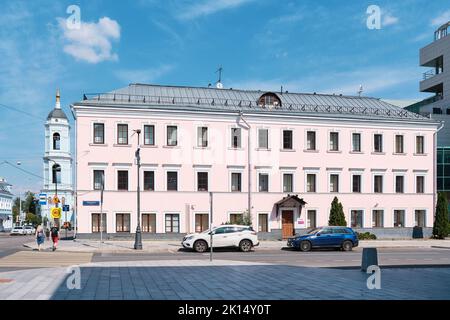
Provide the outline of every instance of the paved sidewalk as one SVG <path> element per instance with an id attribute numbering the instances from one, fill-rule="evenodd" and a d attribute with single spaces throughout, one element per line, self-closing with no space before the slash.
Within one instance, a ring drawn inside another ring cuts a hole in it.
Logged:
<path id="1" fill-rule="evenodd" d="M 83 252 L 106 252 L 110 253 L 137 252 L 133 249 L 134 241 L 104 241 L 104 243 L 92 240 L 65 240 L 59 242 L 58 251 Z M 382 248 L 429 248 L 433 247 L 444 248 L 450 248 L 450 240 L 416 239 L 418 240 L 372 240 L 360 241 L 359 248 L 371 247 Z M 174 253 L 182 249 L 180 241 L 151 241 L 147 240 L 143 242 L 143 252 L 152 253 L 158 253 L 165 252 Z M 286 247 L 286 241 L 261 241 L 259 246 L 254 250 L 279 250 Z M 35 242 L 30 242 L 23 245 L 36 250 L 37 246 Z M 43 249 L 50 250 L 51 246 L 51 241 L 45 241 Z"/>
<path id="2" fill-rule="evenodd" d="M 334 299 L 350 300 L 357 299 L 450 299 L 450 268 L 387 268 L 381 270 L 381 290 L 369 290 L 366 286 L 368 275 L 358 270 L 349 270 L 325 268 L 312 268 L 229 261 L 217 261 L 213 262 L 189 260 L 190 261 L 159 261 L 92 263 L 81 265 L 81 289 L 68 289 L 66 284 L 68 275 L 67 268 L 37 269 L 0 273 L 0 299 L 102 300 L 111 299 L 141 299 L 182 300 L 186 299 L 245 300 L 251 299 L 259 300 L 272 299 L 279 300 Z"/>

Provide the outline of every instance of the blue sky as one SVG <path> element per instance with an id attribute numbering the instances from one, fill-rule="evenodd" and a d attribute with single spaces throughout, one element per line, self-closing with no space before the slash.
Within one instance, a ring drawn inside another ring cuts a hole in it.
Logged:
<path id="1" fill-rule="evenodd" d="M 418 92 L 418 84 L 424 69 L 418 66 L 418 49 L 432 41 L 434 31 L 438 25 L 450 19 L 450 5 L 446 0 L 367 1 L 359 0 L 311 1 L 239 0 L 193 0 L 81 1 L 12 1 L 0 0 L 0 103 L 26 112 L 21 113 L 0 106 L 0 161 L 21 161 L 23 169 L 41 176 L 44 145 L 44 123 L 47 115 L 54 105 L 55 88 L 61 88 L 63 108 L 69 116 L 69 103 L 81 100 L 83 93 L 103 92 L 122 87 L 134 82 L 180 85 L 206 86 L 217 81 L 216 69 L 222 64 L 224 70 L 222 79 L 225 87 L 279 90 L 280 86 L 292 92 L 310 92 L 356 94 L 359 84 L 363 85 L 365 95 L 391 99 L 420 99 L 428 96 Z M 15 193 L 31 190 L 38 191 L 43 183 L 40 179 L 3 164 L 0 168 L 0 174 L 13 184 Z M 368 5 L 378 5 L 381 9 L 381 30 L 369 30 L 366 25 Z M 81 30 L 67 29 L 66 20 L 70 14 L 65 12 L 70 5 L 78 5 L 81 11 Z"/>

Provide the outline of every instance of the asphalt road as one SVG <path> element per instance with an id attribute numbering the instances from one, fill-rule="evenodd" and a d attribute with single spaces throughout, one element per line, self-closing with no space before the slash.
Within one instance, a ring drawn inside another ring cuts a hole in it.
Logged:
<path id="1" fill-rule="evenodd" d="M 10 236 L 9 233 L 0 233 L 0 258 L 4 257 L 19 251 L 24 250 L 23 244 L 34 240 L 34 235 L 30 235 L 24 236 L 20 235 L 14 236 Z"/>
<path id="2" fill-rule="evenodd" d="M 331 250 L 324 250 L 308 252 L 300 252 L 292 250 L 255 250 L 251 252 L 245 253 L 234 250 L 218 250 L 213 253 L 213 259 L 244 261 L 266 263 L 295 266 L 314 267 L 357 267 L 361 265 L 362 248 L 357 248 L 351 252 L 346 252 Z M 450 266 L 450 249 L 426 248 L 384 248 L 378 250 L 379 266 L 432 266 L 430 265 Z M 95 253 L 91 262 L 114 261 L 165 260 L 182 260 L 191 259 L 208 260 L 211 254 L 207 253 L 202 254 L 189 251 L 182 250 L 172 253 L 138 253 L 130 254 L 108 253 Z"/>

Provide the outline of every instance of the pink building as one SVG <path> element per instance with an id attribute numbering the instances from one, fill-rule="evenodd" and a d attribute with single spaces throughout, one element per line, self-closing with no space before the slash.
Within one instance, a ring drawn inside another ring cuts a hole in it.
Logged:
<path id="1" fill-rule="evenodd" d="M 332 200 L 336 195 L 342 204 L 348 225 L 359 230 L 368 229 L 382 237 L 410 237 L 414 226 L 421 226 L 426 233 L 433 224 L 435 196 L 435 137 L 440 124 L 374 98 L 333 95 L 307 94 L 133 84 L 127 87 L 104 94 L 84 96 L 84 100 L 71 106 L 76 120 L 76 201 L 78 236 L 100 232 L 100 212 L 103 212 L 104 230 L 116 236 L 134 233 L 137 223 L 137 169 L 135 154 L 138 144 L 136 130 L 140 130 L 141 180 L 141 224 L 144 238 L 171 237 L 186 233 L 205 230 L 209 227 L 210 197 L 212 193 L 213 226 L 228 222 L 240 222 L 251 204 L 250 217 L 261 238 L 284 238 L 308 228 L 327 224 Z M 102 209 L 99 204 L 103 176 L 104 180 L 104 200 Z"/>

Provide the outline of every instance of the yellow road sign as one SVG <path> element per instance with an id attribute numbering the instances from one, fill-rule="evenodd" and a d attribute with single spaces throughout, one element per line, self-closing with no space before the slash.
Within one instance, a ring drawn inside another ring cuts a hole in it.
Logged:
<path id="1" fill-rule="evenodd" d="M 56 208 L 56 207 L 51 209 L 51 217 L 54 219 L 60 219 L 61 217 L 61 208 Z"/>
<path id="2" fill-rule="evenodd" d="M 59 198 L 55 195 L 53 198 L 53 203 L 55 204 L 60 203 L 60 202 Z"/>

